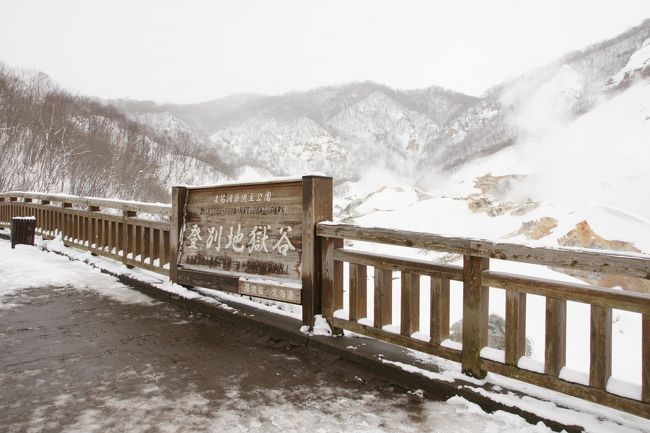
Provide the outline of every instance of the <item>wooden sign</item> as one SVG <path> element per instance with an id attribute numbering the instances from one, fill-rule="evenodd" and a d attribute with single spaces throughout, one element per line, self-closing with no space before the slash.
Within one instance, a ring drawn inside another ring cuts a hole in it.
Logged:
<path id="1" fill-rule="evenodd" d="M 332 178 L 308 176 L 301 178 L 255 183 L 230 184 L 221 186 L 174 188 L 172 226 L 178 244 L 171 247 L 177 254 L 170 270 L 171 280 L 187 285 L 207 287 L 292 303 L 300 304 L 303 298 L 302 288 L 306 270 L 311 282 L 315 277 L 312 271 L 316 259 L 315 242 L 315 217 L 322 214 L 320 220 L 331 219 Z M 313 207 L 325 201 L 325 211 Z M 306 244 L 308 257 L 304 258 Z M 316 192 L 323 197 L 314 198 Z"/>

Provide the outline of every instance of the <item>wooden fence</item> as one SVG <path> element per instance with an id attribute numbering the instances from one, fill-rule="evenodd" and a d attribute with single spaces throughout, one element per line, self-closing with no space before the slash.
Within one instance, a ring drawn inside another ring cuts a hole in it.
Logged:
<path id="1" fill-rule="evenodd" d="M 559 268 L 624 275 L 650 279 L 650 258 L 625 254 L 541 248 L 460 238 L 443 237 L 430 234 L 320 222 L 316 229 L 317 236 L 315 254 L 322 256 L 322 266 L 316 273 L 322 284 L 315 291 L 321 290 L 322 312 L 335 329 L 344 329 L 459 362 L 464 373 L 480 378 L 490 371 L 650 418 L 650 295 L 490 271 L 489 258 L 544 265 Z M 166 205 L 32 193 L 0 193 L 0 225 L 8 226 L 13 216 L 36 216 L 38 233 L 49 239 L 60 234 L 65 244 L 120 261 L 127 265 L 144 268 L 168 275 L 170 251 L 169 220 L 172 208 Z M 612 365 L 612 308 L 642 314 L 642 378 L 640 399 L 623 397 L 606 391 Z M 591 305 L 589 383 L 584 385 L 560 379 L 560 371 L 566 365 L 567 300 Z M 525 353 L 526 294 L 543 296 L 546 300 L 544 373 L 520 368 L 520 360 Z M 480 356 L 488 341 L 489 287 L 506 289 L 505 350 L 502 362 Z M 463 255 L 463 266 L 390 256 L 344 248 L 344 240 L 394 245 Z M 462 349 L 444 343 L 450 334 L 450 284 L 451 280 L 463 282 Z M 420 328 L 420 276 L 430 277 L 430 325 L 429 342 L 413 336 Z M 393 272 L 399 272 L 401 280 L 399 334 L 383 328 L 397 321 L 392 316 Z M 343 262 L 349 263 L 348 311 L 342 315 L 334 313 L 343 309 Z M 374 312 L 368 312 L 368 266 L 373 268 L 375 286 L 370 289 L 374 302 Z M 366 320 L 373 316 L 372 325 Z"/>
<path id="2" fill-rule="evenodd" d="M 143 268 L 166 275 L 169 273 L 169 250 L 170 246 L 169 227 L 170 205 L 135 202 L 37 193 L 10 192 L 0 194 L 0 226 L 10 227 L 11 218 L 18 216 L 35 216 L 37 227 L 36 233 L 48 239 L 60 236 L 66 246 L 72 246 L 89 251 L 94 254 L 121 261 L 128 266 Z"/>
<path id="3" fill-rule="evenodd" d="M 489 371 L 650 418 L 650 295 L 633 292 L 542 279 L 488 270 L 490 258 L 543 265 L 559 268 L 624 275 L 650 279 L 650 258 L 631 255 L 558 249 L 535 248 L 519 245 L 440 236 L 422 233 L 327 223 L 316 226 L 322 247 L 322 276 L 323 314 L 335 328 L 344 329 L 459 362 L 464 373 L 481 379 Z M 641 396 L 639 400 L 619 396 L 606 391 L 612 365 L 612 308 L 642 314 L 642 373 Z M 566 365 L 567 300 L 589 304 L 591 309 L 589 385 L 583 385 L 560 379 L 560 370 Z M 546 298 L 545 357 L 543 373 L 520 368 L 519 362 L 525 352 L 526 294 L 540 295 Z M 463 254 L 463 266 L 441 264 L 342 248 L 344 239 Z M 506 289 L 505 347 L 503 363 L 482 357 L 480 352 L 488 343 L 489 287 Z M 450 336 L 450 280 L 463 282 L 462 350 L 441 343 Z M 420 276 L 430 277 L 430 334 L 428 342 L 411 336 L 420 328 Z M 381 328 L 392 323 L 392 280 L 395 270 L 401 274 L 399 334 Z M 362 319 L 369 317 L 367 295 L 367 266 L 374 267 L 374 306 L 372 326 Z M 349 263 L 349 307 L 346 320 L 334 312 L 343 308 L 343 262 Z"/>

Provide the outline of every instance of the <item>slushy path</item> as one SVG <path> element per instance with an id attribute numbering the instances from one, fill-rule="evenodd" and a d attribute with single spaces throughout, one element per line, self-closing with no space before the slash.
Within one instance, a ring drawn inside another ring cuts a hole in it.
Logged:
<path id="1" fill-rule="evenodd" d="M 0 241 L 0 432 L 189 432 L 193 431 L 292 432 L 419 432 L 548 431 L 544 425 L 531 426 L 518 417 L 500 412 L 489 414 L 460 398 L 438 403 L 422 397 L 418 391 L 397 388 L 353 363 L 255 331 L 240 329 L 187 311 L 173 305 L 155 301 L 82 264 L 57 255 L 22 246 L 12 251 L 6 241 Z"/>

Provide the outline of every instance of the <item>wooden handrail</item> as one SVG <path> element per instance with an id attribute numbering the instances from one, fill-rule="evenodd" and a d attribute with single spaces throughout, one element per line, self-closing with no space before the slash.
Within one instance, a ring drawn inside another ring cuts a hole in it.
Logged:
<path id="1" fill-rule="evenodd" d="M 529 263 L 555 267 L 613 274 L 621 274 L 629 276 L 650 279 L 650 256 L 642 254 L 562 248 L 534 247 L 510 243 L 503 243 L 469 238 L 449 237 L 427 233 L 372 227 L 364 227 L 347 224 L 336 224 L 327 222 L 318 224 L 317 235 L 322 237 L 361 241 L 447 252 L 480 257 Z"/>
<path id="2" fill-rule="evenodd" d="M 126 211 L 155 214 L 162 216 L 167 217 L 171 214 L 171 205 L 167 204 L 159 204 L 142 202 L 100 198 L 84 197 L 60 194 L 53 194 L 30 192 L 24 192 L 14 191 L 8 192 L 0 193 L 0 198 L 20 198 L 53 202 L 61 202 L 88 207 L 93 206 L 103 208 L 111 208 Z"/>

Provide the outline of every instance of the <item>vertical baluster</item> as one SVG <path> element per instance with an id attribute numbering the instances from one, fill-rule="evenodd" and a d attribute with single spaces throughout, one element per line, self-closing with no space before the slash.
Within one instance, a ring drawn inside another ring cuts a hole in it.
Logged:
<path id="1" fill-rule="evenodd" d="M 564 300 L 546 297 L 546 324 L 545 347 L 545 374 L 554 376 L 558 376 L 561 369 L 566 365 L 566 301 Z"/>
<path id="2" fill-rule="evenodd" d="M 506 296 L 505 351 L 505 362 L 516 367 L 520 358 L 525 355 L 525 338 L 526 308 L 526 294 L 514 291 L 506 290 Z"/>
<path id="3" fill-rule="evenodd" d="M 141 244 L 140 242 L 141 248 L 141 263 L 145 263 L 145 258 L 147 255 L 147 236 L 148 228 L 144 226 L 141 226 L 140 230 L 141 238 Z"/>
<path id="4" fill-rule="evenodd" d="M 449 337 L 450 305 L 450 280 L 437 277 L 430 277 L 430 300 L 431 304 L 430 321 L 430 342 L 433 344 L 439 344 Z"/>
<path id="5" fill-rule="evenodd" d="M 363 265 L 351 264 L 349 269 L 350 287 L 350 321 L 356 321 L 367 316 L 367 267 Z"/>
<path id="6" fill-rule="evenodd" d="M 611 375 L 612 347 L 612 309 L 595 305 L 591 305 L 591 318 L 590 323 L 591 327 L 590 350 L 590 371 L 589 382 L 590 386 L 602 389 L 606 389 L 607 383 Z"/>
<path id="7" fill-rule="evenodd" d="M 409 336 L 414 332 L 419 331 L 419 305 L 420 279 L 419 275 L 402 271 L 401 274 L 401 317 L 400 332 L 402 335 Z"/>
<path id="8" fill-rule="evenodd" d="M 385 325 L 392 323 L 392 272 L 393 271 L 376 267 L 374 269 L 374 327 L 381 328 Z"/>

